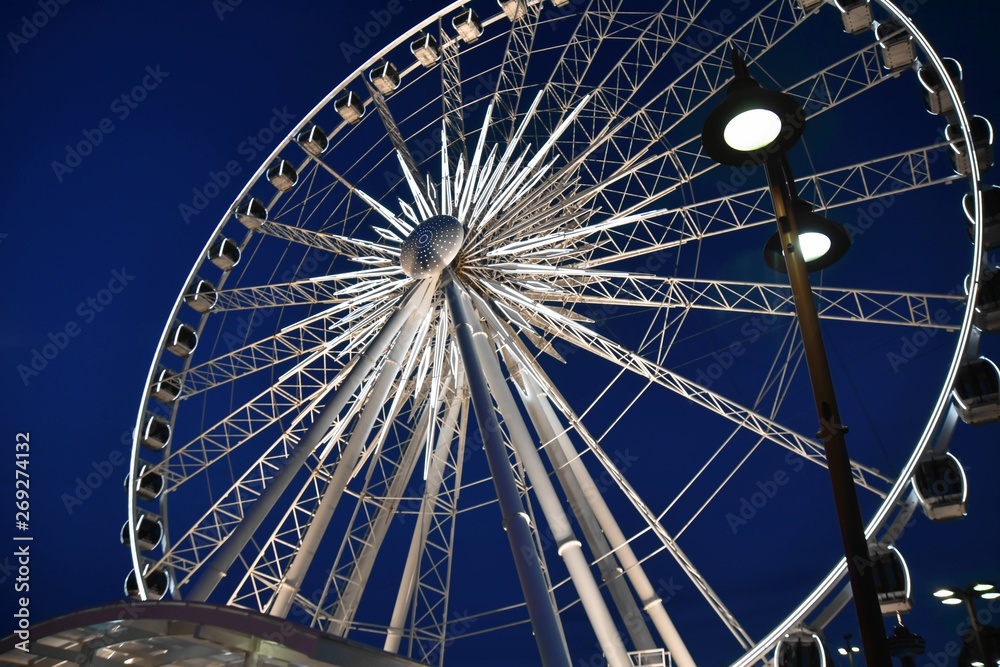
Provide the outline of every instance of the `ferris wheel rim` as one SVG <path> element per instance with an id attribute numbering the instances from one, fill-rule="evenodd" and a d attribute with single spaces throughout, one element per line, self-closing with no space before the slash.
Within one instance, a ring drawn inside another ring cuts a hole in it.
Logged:
<path id="1" fill-rule="evenodd" d="M 149 391 L 154 379 L 170 328 L 182 306 L 187 285 L 196 277 L 211 243 L 220 233 L 238 203 L 244 200 L 252 188 L 264 175 L 269 165 L 292 143 L 295 136 L 312 123 L 313 118 L 347 88 L 350 83 L 364 77 L 368 69 L 400 44 L 404 43 L 424 28 L 458 8 L 467 5 L 470 0 L 460 0 L 452 3 L 391 43 L 366 61 L 340 83 L 296 125 L 263 162 L 237 196 L 213 232 L 189 274 L 168 318 L 147 376 L 147 392 L 140 404 L 136 425 L 137 437 L 144 423 Z M 932 416 L 913 454 L 898 477 L 892 491 L 868 525 L 867 534 L 871 538 L 885 525 L 893 505 L 903 494 L 915 468 L 949 405 L 951 386 L 958 371 L 962 355 L 972 330 L 973 307 L 978 281 L 974 280 L 971 286 L 955 353 Z M 908 28 L 939 71 L 944 71 L 940 59 L 926 40 L 890 0 L 875 0 L 901 21 L 906 21 Z M 982 259 L 982 224 L 981 195 L 975 197 L 976 234 L 974 240 L 972 275 L 980 275 Z M 823 595 L 828 595 L 847 568 L 836 566 L 813 593 L 812 597 L 824 588 Z M 969 123 L 963 106 L 960 102 L 956 106 L 967 145 L 972 145 Z M 134 489 L 129 494 L 129 524 L 134 537 L 137 512 Z M 134 480 L 139 464 L 139 444 L 137 438 L 132 451 L 131 467 Z M 979 193 L 976 184 L 979 180 L 978 165 L 972 160 L 973 175 L 969 177 L 973 192 Z M 132 552 L 133 566 L 136 572 L 140 571 L 140 557 L 133 538 Z M 946 75 L 942 77 L 950 95 L 958 99 L 954 86 Z M 483 23 L 495 23 L 505 17 L 501 11 Z M 733 665 L 750 664 L 749 652 Z M 800 622 L 807 612 L 803 612 L 798 618 L 782 628 L 787 629 Z M 209 316 L 207 312 L 199 319 L 202 326 Z M 171 422 L 177 410 L 171 409 Z M 144 586 L 139 576 L 140 589 Z"/>

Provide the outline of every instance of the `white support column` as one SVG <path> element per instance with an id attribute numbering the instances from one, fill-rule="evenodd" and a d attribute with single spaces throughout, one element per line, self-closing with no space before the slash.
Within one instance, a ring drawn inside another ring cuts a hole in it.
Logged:
<path id="1" fill-rule="evenodd" d="M 456 380 L 456 395 L 453 399 L 443 425 L 439 432 L 428 472 L 424 493 L 409 549 L 383 650 L 392 653 L 398 653 L 406 617 L 416 585 L 421 554 L 423 550 L 428 529 L 444 476 L 448 455 L 458 419 L 458 412 L 464 401 L 457 396 L 461 384 Z"/>
<path id="2" fill-rule="evenodd" d="M 695 667 L 694 661 L 664 607 L 662 600 L 653 587 L 587 469 L 580 459 L 571 441 L 548 400 L 529 373 L 522 375 L 540 414 L 536 426 L 543 440 L 551 442 L 550 447 L 559 446 L 573 473 L 579 482 L 586 501 L 591 507 L 611 545 L 617 555 L 645 610 L 649 615 L 677 667 Z"/>
<path id="3" fill-rule="evenodd" d="M 550 438 L 541 437 L 545 445 L 544 450 L 547 455 L 595 559 L 636 650 L 652 650 L 657 648 L 623 573 L 624 568 L 619 568 L 619 561 L 610 546 L 576 476 L 572 472 L 562 448 Z M 521 396 L 536 431 L 547 433 L 551 431 L 540 407 L 538 395 L 533 389 L 533 385 L 526 385 Z"/>
<path id="4" fill-rule="evenodd" d="M 539 557 L 526 513 L 518 491 L 485 375 L 473 338 L 472 319 L 466 306 L 464 292 L 449 269 L 445 277 L 449 282 L 446 288 L 451 315 L 456 324 L 455 332 L 473 403 L 491 475 L 497 495 L 505 529 L 543 667 L 570 667 L 571 663 L 560 621 L 540 565 Z"/>
<path id="5" fill-rule="evenodd" d="M 268 611 L 272 615 L 282 617 L 286 616 L 310 566 L 331 518 L 348 483 L 376 419 L 384 404 L 422 320 L 427 301 L 425 291 L 424 296 L 414 308 L 402 326 L 382 369 L 370 392 L 366 402 L 327 487 L 295 555 L 280 583 Z"/>
<path id="6" fill-rule="evenodd" d="M 429 280 L 413 289 L 408 300 L 396 311 L 358 359 L 339 387 L 328 389 L 335 394 L 310 427 L 281 471 L 271 479 L 248 513 L 206 563 L 205 572 L 185 599 L 197 601 L 205 601 L 221 581 L 261 524 L 274 507 L 310 454 L 314 451 L 351 397 L 374 367 L 376 359 L 383 354 L 404 323 L 417 308 L 426 301 L 432 287 Z"/>
<path id="7" fill-rule="evenodd" d="M 521 460 L 558 549 L 557 553 L 565 562 L 571 578 L 610 667 L 631 667 L 631 661 L 583 552 L 581 543 L 576 537 L 532 438 L 515 403 L 492 346 L 478 319 L 473 318 L 472 325 L 477 354 L 481 362 L 493 396 L 508 428 L 514 448 Z"/>

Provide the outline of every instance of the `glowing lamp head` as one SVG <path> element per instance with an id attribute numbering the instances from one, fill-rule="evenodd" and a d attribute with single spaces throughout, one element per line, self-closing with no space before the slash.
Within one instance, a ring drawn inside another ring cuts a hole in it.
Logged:
<path id="1" fill-rule="evenodd" d="M 807 263 L 818 259 L 825 255 L 832 246 L 831 238 L 822 233 L 814 232 L 807 232 L 799 235 L 800 249 L 804 259 Z"/>
<path id="2" fill-rule="evenodd" d="M 733 117 L 726 125 L 723 133 L 724 139 L 727 145 L 737 151 L 756 151 L 769 145 L 778 137 L 782 129 L 782 122 L 778 115 L 769 109 L 763 108 L 754 108 L 740 113 Z"/>
<path id="3" fill-rule="evenodd" d="M 732 57 L 735 77 L 728 87 L 725 100 L 710 113 L 703 126 L 702 141 L 706 154 L 719 163 L 740 167 L 748 162 L 762 164 L 771 157 L 782 155 L 801 137 L 805 122 L 804 112 L 796 100 L 785 93 L 762 88 L 750 75 L 746 65 L 738 51 L 733 50 Z"/>
<path id="4" fill-rule="evenodd" d="M 812 272 L 827 268 L 844 256 L 850 246 L 850 237 L 844 227 L 813 212 L 806 201 L 795 199 L 792 206 L 798 234 L 798 249 L 803 259 L 807 271 Z M 764 254 L 765 262 L 773 269 L 779 272 L 788 273 L 780 233 L 775 233 L 765 245 Z"/>

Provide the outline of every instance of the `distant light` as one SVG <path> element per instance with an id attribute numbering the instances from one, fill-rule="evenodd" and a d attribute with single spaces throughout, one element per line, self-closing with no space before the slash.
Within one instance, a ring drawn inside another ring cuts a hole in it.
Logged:
<path id="1" fill-rule="evenodd" d="M 994 591 L 990 592 L 984 593 L 980 596 L 984 599 L 991 600 L 995 599 L 1000 598 L 1000 592 Z"/>
<path id="2" fill-rule="evenodd" d="M 824 234 L 815 232 L 806 232 L 799 236 L 800 247 L 804 261 L 809 262 L 824 256 L 830 249 L 832 245 L 831 239 Z"/>
<path id="3" fill-rule="evenodd" d="M 942 599 L 942 603 L 948 605 L 955 605 L 962 604 L 962 600 L 956 597 Z"/>
<path id="4" fill-rule="evenodd" d="M 984 667 L 984 663 L 981 661 L 976 660 L 978 661 L 973 661 L 969 664 L 973 667 Z"/>
<path id="5" fill-rule="evenodd" d="M 782 122 L 778 115 L 771 110 L 760 108 L 755 108 L 738 114 L 727 123 L 724 132 L 724 140 L 731 148 L 741 151 L 755 151 L 768 145 L 777 138 L 782 129 Z"/>
<path id="6" fill-rule="evenodd" d="M 935 597 L 942 598 L 947 598 L 955 596 L 955 591 L 947 588 L 941 588 L 934 591 L 933 594 Z"/>
<path id="7" fill-rule="evenodd" d="M 857 647 L 853 647 L 852 645 L 851 650 L 852 652 L 856 653 L 860 652 L 860 649 Z"/>
<path id="8" fill-rule="evenodd" d="M 990 591 L 994 589 L 995 585 L 991 583 L 978 583 L 973 585 L 973 590 L 978 591 L 976 592 Z"/>
<path id="9" fill-rule="evenodd" d="M 839 654 L 847 656 L 848 652 L 845 648 L 839 648 L 838 650 Z"/>

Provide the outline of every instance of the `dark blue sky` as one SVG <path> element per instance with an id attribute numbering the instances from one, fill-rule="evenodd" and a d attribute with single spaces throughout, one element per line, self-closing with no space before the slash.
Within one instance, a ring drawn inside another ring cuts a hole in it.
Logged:
<path id="1" fill-rule="evenodd" d="M 2 470 L 12 478 L 16 433 L 31 432 L 31 613 L 39 620 L 118 599 L 131 562 L 117 538 L 126 511 L 121 482 L 126 471 L 131 431 L 145 375 L 169 311 L 193 262 L 241 187 L 286 132 L 356 66 L 431 10 L 426 0 L 354 3 L 209 0 L 157 3 L 13 2 L 0 8 L 0 68 L 5 96 L 0 115 L 8 136 L 0 173 L 6 207 L 0 227 L 0 274 L 7 289 L 0 342 Z M 971 490 L 969 518 L 946 525 L 932 525 L 922 518 L 900 545 L 913 570 L 915 609 L 906 623 L 928 638 L 931 652 L 944 651 L 963 616 L 934 602 L 929 593 L 937 585 L 1000 577 L 995 513 L 1000 505 L 1000 486 L 994 482 L 999 428 L 959 426 L 951 448 L 967 467 Z M 874 430 L 887 440 L 912 437 L 937 390 L 932 375 L 948 349 L 931 338 L 897 377 L 900 393 L 867 402 L 863 390 L 872 377 L 884 378 L 906 331 L 892 330 L 860 349 L 847 331 L 833 325 L 827 330 L 844 413 L 863 423 L 888 415 L 911 428 Z M 968 110 L 1000 120 L 994 42 L 1000 11 L 990 0 L 908 0 L 915 20 L 942 55 L 956 57 L 965 67 Z M 720 594 L 737 609 L 774 604 L 768 594 L 787 584 L 790 597 L 830 567 L 832 551 L 816 569 L 800 561 L 775 565 L 773 555 L 732 563 L 725 540 L 691 543 L 692 556 L 718 575 Z M 700 444 L 699 416 L 630 427 L 622 449 L 642 456 L 637 478 L 654 489 L 656 471 L 670 466 L 673 458 L 654 449 L 663 432 L 686 449 Z M 751 539 L 769 547 L 812 527 L 811 501 L 826 502 L 822 475 L 812 475 L 810 483 L 789 484 L 788 512 L 753 524 Z M 811 156 L 822 166 L 822 151 L 848 137 L 864 142 L 926 127 L 893 126 L 883 118 L 873 125 L 855 110 L 807 136 Z M 693 654 L 704 665 L 729 664 L 736 647 L 704 613 L 690 588 L 677 602 L 680 616 L 690 609 Z M 748 476 L 716 510 L 719 522 L 755 489 L 754 483 L 785 467 L 782 452 L 760 463 L 763 473 Z M 899 277 L 908 260 L 896 256 L 883 269 L 885 289 L 909 289 L 935 266 Z M 1 636 L 9 633 L 12 579 L 0 570 Z M 919 204 L 908 210 L 912 238 L 930 233 Z M 742 401 L 757 388 L 730 379 L 718 387 Z M 830 283 L 877 269 L 859 262 L 823 279 Z M 370 42 L 359 38 L 361 27 L 373 20 L 373 11 L 387 23 Z M 4 492 L 3 540 L 14 530 L 10 493 Z M 833 637 L 856 631 L 847 613 L 829 629 Z M 879 105 L 919 104 L 915 79 L 911 99 L 879 98 Z M 773 333 L 769 323 L 747 321 L 742 334 Z M 705 350 L 724 350 L 732 340 L 719 333 Z M 657 417 L 660 404 L 645 396 L 639 407 Z M 758 261 L 757 247 L 725 269 Z M 889 231 L 874 229 L 868 240 L 891 243 Z M 795 425 L 801 432 L 813 432 L 808 410 Z M 986 340 L 983 353 L 1000 356 L 997 340 Z M 693 377 L 709 365 L 692 363 L 681 370 Z M 495 2 L 473 3 L 485 15 L 494 12 Z M 43 5 L 54 15 L 31 24 Z M 610 406 L 596 419 L 609 422 L 615 414 Z M 956 199 L 953 225 L 963 223 Z M 956 187 L 936 195 L 957 199 Z M 0 546 L 0 564 L 12 549 Z"/>

